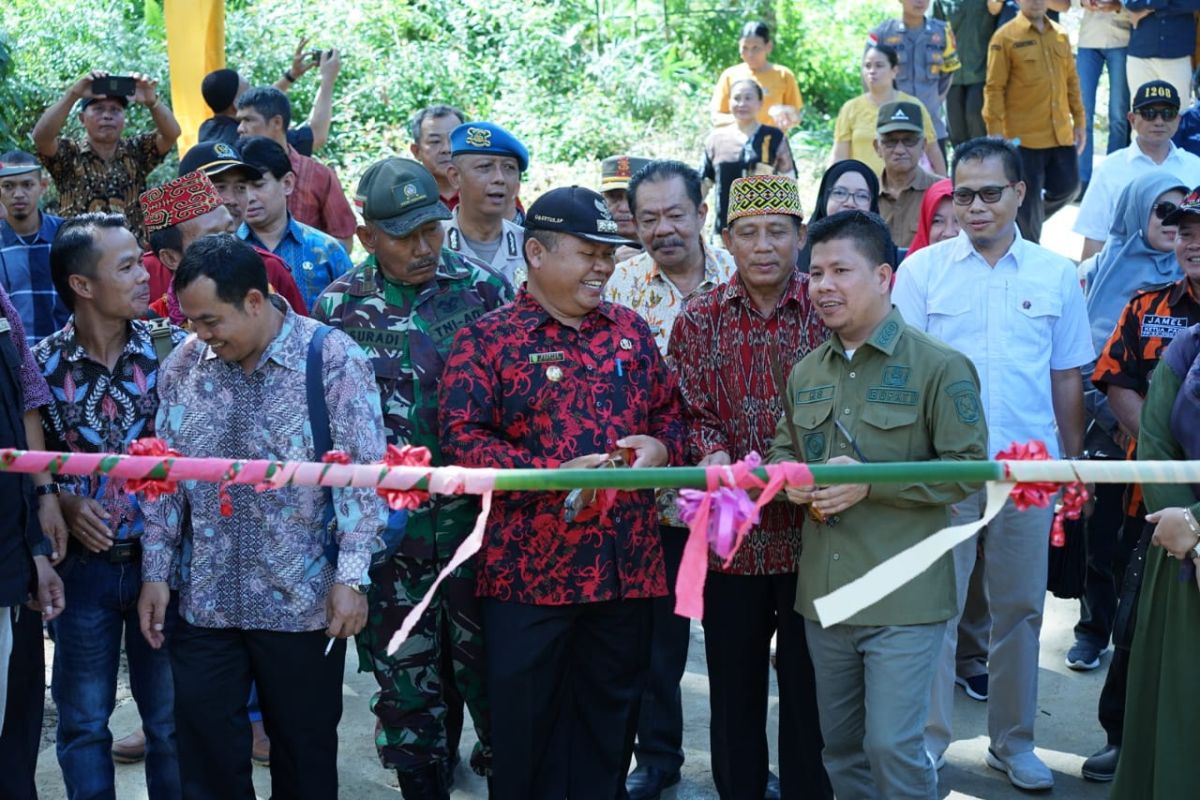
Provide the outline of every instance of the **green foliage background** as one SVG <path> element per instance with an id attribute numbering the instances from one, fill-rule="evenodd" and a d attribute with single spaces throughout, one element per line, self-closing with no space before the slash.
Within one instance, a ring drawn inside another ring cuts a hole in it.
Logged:
<path id="1" fill-rule="evenodd" d="M 795 70 L 807 105 L 803 127 L 793 136 L 798 151 L 823 160 L 831 139 L 832 119 L 842 103 L 860 91 L 857 63 L 867 29 L 896 10 L 894 0 L 561 0 L 226 0 L 227 62 L 255 83 L 272 83 L 287 65 L 299 34 L 313 35 L 313 46 L 341 48 L 344 62 L 336 93 L 333 136 L 320 157 L 339 166 L 347 184 L 380 155 L 407 151 L 407 120 L 416 109 L 433 102 L 451 102 L 477 118 L 491 118 L 520 135 L 533 153 L 532 185 L 573 175 L 588 182 L 600 157 L 625 150 L 697 161 L 708 122 L 707 102 L 719 70 L 737 62 L 737 34 L 744 21 L 761 17 L 777 32 L 773 60 Z M 137 70 L 161 77 L 170 100 L 161 0 L 5 0 L 0 6 L 0 147 L 31 147 L 29 134 L 38 116 L 70 82 L 94 67 L 121 73 Z M 313 70 L 291 92 L 295 119 L 306 117 L 317 83 Z M 130 128 L 149 125 L 145 110 L 131 110 Z"/>

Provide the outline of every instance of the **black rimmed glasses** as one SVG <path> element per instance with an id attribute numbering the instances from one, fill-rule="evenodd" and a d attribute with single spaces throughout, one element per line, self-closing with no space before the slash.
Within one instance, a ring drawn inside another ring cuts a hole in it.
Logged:
<path id="1" fill-rule="evenodd" d="M 1012 182 L 1003 185 L 985 186 L 977 190 L 964 187 L 956 188 L 952 194 L 954 204 L 960 206 L 970 206 L 978 196 L 985 204 L 993 204 L 999 202 L 1005 190 L 1016 185 Z"/>
<path id="2" fill-rule="evenodd" d="M 842 187 L 836 187 L 829 191 L 828 198 L 837 203 L 843 203 L 851 199 L 855 205 L 860 208 L 869 208 L 873 198 L 871 194 L 862 190 L 850 191 Z"/>

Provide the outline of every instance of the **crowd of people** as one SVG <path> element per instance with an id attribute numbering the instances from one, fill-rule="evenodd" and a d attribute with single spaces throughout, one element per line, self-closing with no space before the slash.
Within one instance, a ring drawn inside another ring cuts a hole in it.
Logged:
<path id="1" fill-rule="evenodd" d="M 804 110 L 794 73 L 769 61 L 775 43 L 766 24 L 747 23 L 739 40 L 742 61 L 719 76 L 700 167 L 644 154 L 605 154 L 595 187 L 554 187 L 524 206 L 518 194 L 532 154 L 513 132 L 442 103 L 411 115 L 411 158 L 385 155 L 365 170 L 350 203 L 335 171 L 312 156 L 330 139 L 340 54 L 299 46 L 275 86 L 252 86 L 232 68 L 210 73 L 200 88 L 213 113 L 167 183 L 145 185 L 182 133 L 151 77 L 93 71 L 73 83 L 32 129 L 32 151 L 0 155 L 0 447 L 116 454 L 151 436 L 189 457 L 379 463 L 391 446 L 425 448 L 434 467 L 629 468 L 731 464 L 757 453 L 770 462 L 978 461 L 1033 439 L 1062 459 L 1200 459 L 1200 103 L 1185 110 L 1200 0 L 1083 0 L 1078 52 L 1050 13 L 1070 10 L 1067 0 L 933 0 L 898 0 L 900 14 L 863 33 L 863 93 L 843 107 L 814 208 L 805 215 L 788 137 Z M 143 761 L 151 799 L 251 797 L 254 763 L 268 764 L 276 797 L 335 798 L 347 645 L 375 680 L 376 752 L 407 800 L 449 798 L 468 717 L 478 736 L 467 763 L 496 799 L 655 798 L 681 780 L 685 718 L 680 689 L 691 635 L 673 597 L 688 534 L 674 491 L 496 493 L 478 555 L 449 574 L 399 650 L 387 647 L 476 524 L 478 497 L 439 495 L 395 511 L 372 488 L 291 486 L 263 492 L 244 485 L 182 481 L 172 494 L 131 494 L 117 478 L 0 472 L 12 508 L 0 525 L 0 797 L 32 799 L 45 696 L 43 624 L 55 642 L 50 691 L 57 707 L 56 752 L 69 798 L 114 797 L 114 761 Z M 945 527 L 983 519 L 987 492 L 977 483 L 948 481 L 791 487 L 763 512 L 732 559 L 709 555 L 703 619 L 714 793 L 721 797 L 934 798 L 950 742 L 956 686 L 988 706 L 986 762 L 1023 790 L 1050 790 L 1055 777 L 1035 752 L 1039 650 L 1053 509 L 1013 503 L 926 572 L 840 624 L 822 627 L 813 602 Z M 1068 667 L 1092 671 L 1113 646 L 1097 716 L 1107 741 L 1081 768 L 1120 798 L 1189 797 L 1195 625 L 1200 613 L 1200 492 L 1186 485 L 1100 485 L 1084 525 L 1088 571 Z M 1044 220 L 1079 197 L 1080 264 L 1038 244 Z M 123 652 L 143 727 L 115 743 L 109 730 Z M 1109 71 L 1108 155 L 1092 169 L 1093 112 L 1101 69 Z M 287 90 L 313 68 L 321 80 L 310 120 L 294 127 Z M 779 688 L 778 771 L 769 769 L 767 705 L 772 669 Z M 131 102 L 148 108 L 155 130 L 127 136 L 124 117 Z M 41 208 L 53 180 L 58 214 Z M 84 135 L 61 135 L 74 112 Z"/>

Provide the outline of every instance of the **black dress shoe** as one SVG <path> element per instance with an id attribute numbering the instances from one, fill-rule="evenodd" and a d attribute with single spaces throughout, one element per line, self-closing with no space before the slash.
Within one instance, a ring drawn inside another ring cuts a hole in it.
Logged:
<path id="1" fill-rule="evenodd" d="M 767 781 L 765 796 L 765 800 L 780 800 L 781 796 L 781 791 L 779 777 L 774 773 L 769 771 Z"/>
<path id="2" fill-rule="evenodd" d="M 423 765 L 415 770 L 405 770 L 397 772 L 399 786 L 403 800 L 449 800 L 450 792 L 449 788 L 446 784 L 446 765 L 442 762 L 434 762 Z"/>
<path id="3" fill-rule="evenodd" d="M 667 772 L 651 765 L 639 766 L 626 779 L 626 790 L 628 794 L 629 800 L 657 800 L 662 791 L 680 782 L 681 777 L 679 771 Z"/>
<path id="4" fill-rule="evenodd" d="M 1090 781 L 1099 782 L 1109 782 L 1113 780 L 1119 757 L 1120 747 L 1116 745 L 1108 745 L 1085 760 L 1081 771 L 1084 778 Z"/>

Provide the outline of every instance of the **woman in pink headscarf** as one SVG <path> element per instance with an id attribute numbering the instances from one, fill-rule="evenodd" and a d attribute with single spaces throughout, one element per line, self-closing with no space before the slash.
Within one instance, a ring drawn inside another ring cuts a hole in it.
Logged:
<path id="1" fill-rule="evenodd" d="M 907 251 L 906 256 L 911 254 L 929 245 L 954 238 L 959 234 L 960 228 L 954 212 L 952 200 L 953 186 L 951 179 L 944 179 L 937 182 L 927 189 L 922 202 L 917 231 Z"/>

